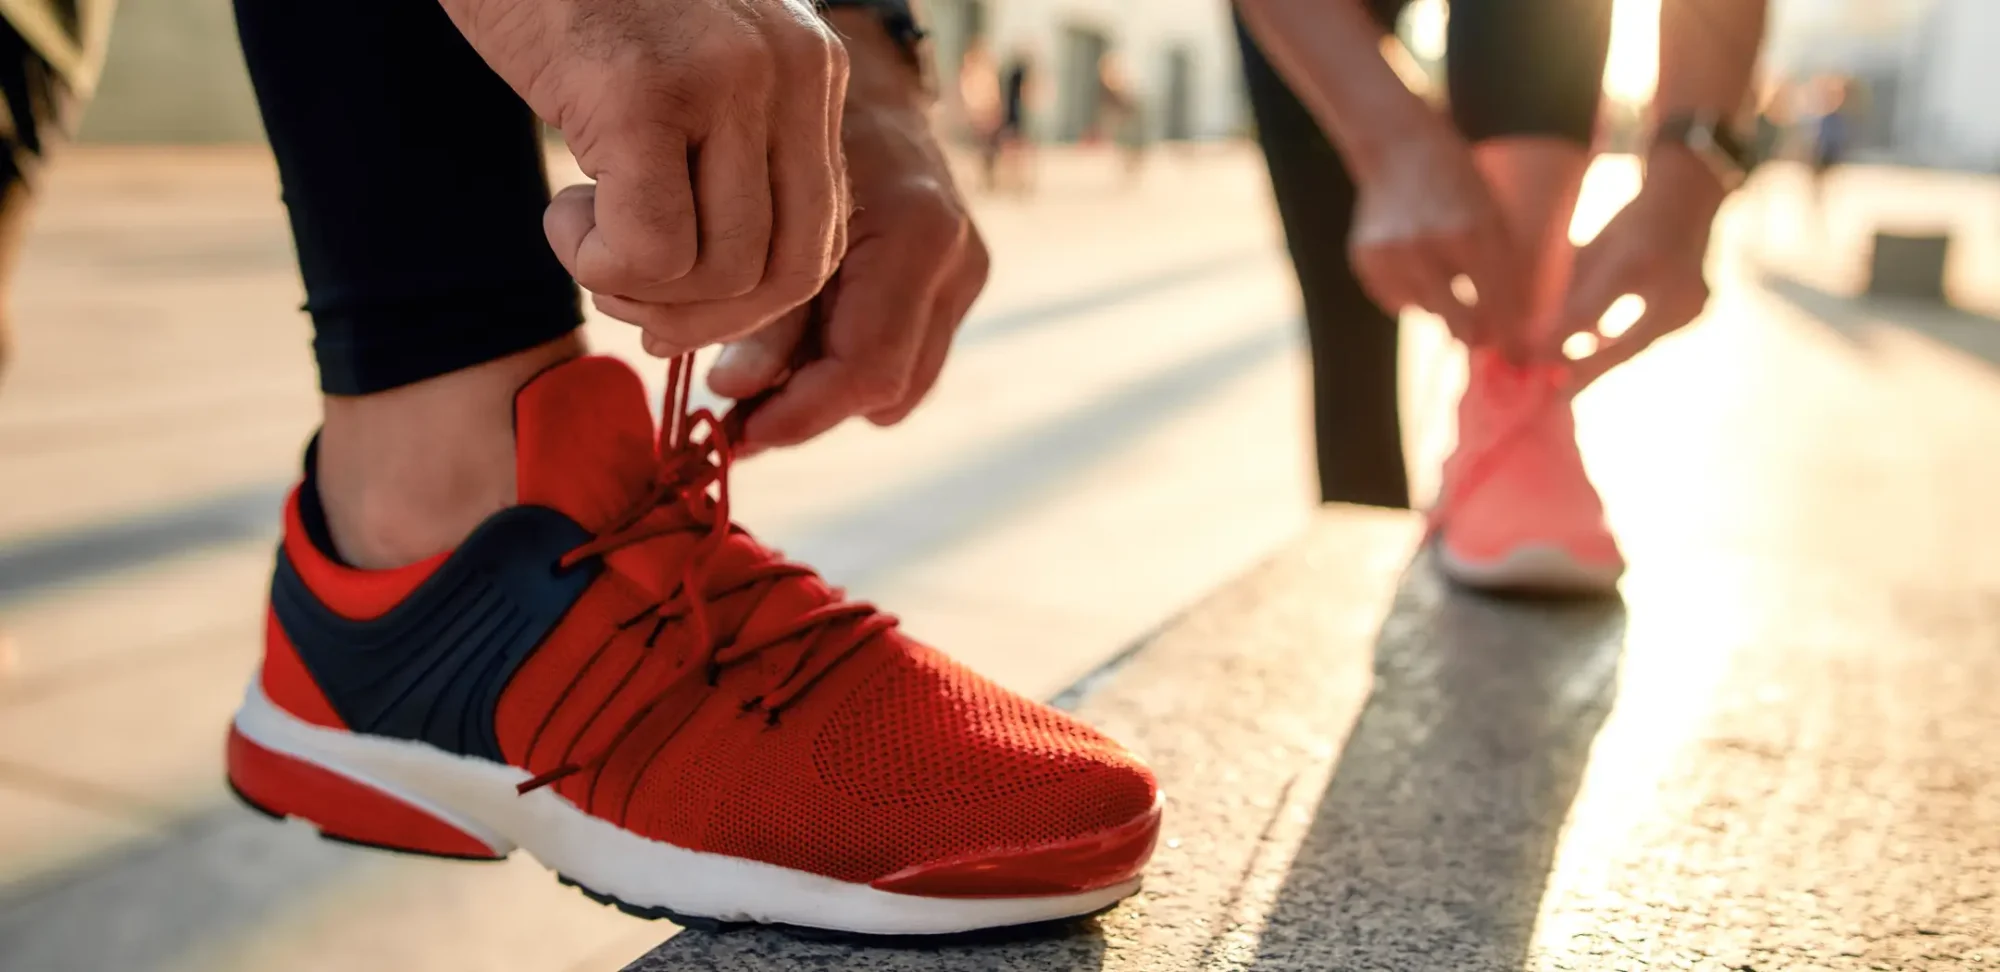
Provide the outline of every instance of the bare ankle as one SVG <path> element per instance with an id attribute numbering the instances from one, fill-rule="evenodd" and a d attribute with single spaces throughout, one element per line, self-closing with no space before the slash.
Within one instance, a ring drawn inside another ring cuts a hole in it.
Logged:
<path id="1" fill-rule="evenodd" d="M 317 486 L 336 554 L 352 566 L 373 570 L 401 566 L 454 548 L 483 520 L 516 501 L 513 402 L 518 388 L 544 369 L 584 353 L 580 334 L 573 333 L 557 341 L 433 379 L 371 395 L 326 397 L 319 445 Z"/>

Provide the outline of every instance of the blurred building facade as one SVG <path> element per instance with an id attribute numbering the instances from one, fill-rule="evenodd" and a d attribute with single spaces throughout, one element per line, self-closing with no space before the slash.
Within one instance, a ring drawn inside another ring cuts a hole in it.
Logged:
<path id="1" fill-rule="evenodd" d="M 957 73 L 964 50 L 982 40 L 998 61 L 1017 55 L 1029 56 L 1043 96 L 1030 114 L 1031 133 L 1043 140 L 1074 140 L 1089 130 L 1099 107 L 1098 56 L 1114 52 L 1121 60 L 1143 110 L 1143 128 L 1149 138 L 1208 138 L 1231 134 L 1243 123 L 1242 95 L 1228 5 L 1222 0 L 923 0 L 933 33 L 944 117 L 957 118 Z M 82 138 L 95 142 L 253 142 L 263 135 L 237 44 L 229 0 L 120 0 L 99 96 L 83 118 Z"/>
<path id="2" fill-rule="evenodd" d="M 259 141 L 264 133 L 238 44 L 230 0 L 119 0 L 98 93 L 82 118 L 80 137 L 88 141 L 146 143 L 219 143 Z"/>
<path id="3" fill-rule="evenodd" d="M 1779 78 L 1799 80 L 1826 75 L 1845 76 L 1854 82 L 1853 124 L 1859 156 L 1911 164 L 2000 172 L 2000 54 L 2000 0 L 1778 0 L 1766 63 Z"/>
<path id="4" fill-rule="evenodd" d="M 1031 135 L 1045 141 L 1074 141 L 1090 131 L 1100 108 L 1098 64 L 1106 54 L 1118 57 L 1140 104 L 1145 135 L 1152 139 L 1207 139 L 1239 132 L 1245 117 L 1239 67 L 1227 3 L 1216 0 L 927 0 L 940 78 L 945 79 L 942 108 L 947 118 L 962 122 L 955 83 L 966 50 L 981 44 L 1000 67 L 1026 58 L 1040 91 L 1028 118 Z"/>

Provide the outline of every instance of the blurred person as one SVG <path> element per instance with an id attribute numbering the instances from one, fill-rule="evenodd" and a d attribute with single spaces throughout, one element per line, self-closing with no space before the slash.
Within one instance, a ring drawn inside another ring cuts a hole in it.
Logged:
<path id="1" fill-rule="evenodd" d="M 1143 167 L 1146 144 L 1145 120 L 1143 102 L 1123 58 L 1114 50 L 1100 57 L 1098 70 L 1100 125 L 1106 138 L 1115 146 L 1121 157 L 1124 176 L 1128 184 L 1136 181 Z"/>
<path id="2" fill-rule="evenodd" d="M 1577 450 L 1569 399 L 1583 385 L 1698 314 L 1708 298 L 1701 265 L 1714 213 L 1747 164 L 1728 126 L 1745 99 L 1762 31 L 1762 0 L 1670 0 L 1662 5 L 1660 77 L 1644 189 L 1580 252 L 1567 239 L 1573 208 L 1590 153 L 1610 33 L 1611 0 L 1458 0 L 1447 28 L 1451 117 L 1442 117 L 1402 83 L 1380 52 L 1404 4 L 1395 0 L 1236 0 L 1250 95 L 1305 302 L 1312 343 L 1323 499 L 1402 507 L 1410 503 L 1397 421 L 1397 310 L 1415 306 L 1440 316 L 1471 352 L 1468 384 L 1459 406 L 1459 440 L 1431 515 L 1442 566 L 1459 583 L 1497 591 L 1611 592 L 1625 567 Z M 1629 293 L 1645 300 L 1646 310 L 1630 330 L 1574 363 L 1561 350 L 1572 334 L 1594 331 L 1613 302 Z"/>
<path id="3" fill-rule="evenodd" d="M 1794 96 L 1790 85 L 1783 78 L 1773 78 L 1765 84 L 1758 98 L 1752 153 L 1759 163 L 1781 157 L 1786 148 L 1787 134 L 1792 125 L 1792 100 Z"/>
<path id="4" fill-rule="evenodd" d="M 1032 56 L 1026 49 L 1017 49 L 999 72 L 999 113 L 984 152 L 984 186 L 989 192 L 1007 188 L 1024 195 L 1032 192 L 1034 177 L 1034 144 L 1028 127 L 1030 109 L 1038 91 Z"/>
<path id="5" fill-rule="evenodd" d="M 79 103 L 95 85 L 112 6 L 109 0 L 0 0 L 0 376 L 4 376 L 11 349 L 11 282 L 26 231 L 35 188 L 50 144 L 76 115 Z"/>
<path id="6" fill-rule="evenodd" d="M 1094 913 L 1134 892 L 1161 819 L 1153 775 L 1127 751 L 1072 718 L 1000 688 L 900 632 L 893 617 L 843 594 L 730 521 L 729 471 L 738 450 L 802 442 L 853 416 L 895 424 L 924 397 L 987 273 L 987 256 L 930 130 L 917 27 L 904 3 L 777 0 L 362 0 L 343 4 L 235 0 L 239 32 L 281 178 L 314 329 L 324 419 L 285 507 L 262 665 L 227 736 L 228 781 L 253 808 L 310 822 L 329 838 L 439 857 L 498 859 L 521 847 L 587 893 L 635 914 L 697 924 L 759 922 L 859 933 L 930 935 Z M 638 375 L 616 359 L 584 354 L 577 283 L 605 313 L 641 327 L 648 352 L 671 359 L 664 413 L 656 427 Z M 591 183 L 548 195 L 536 117 L 559 129 Z M 739 403 L 723 416 L 690 407 L 694 349 L 721 342 L 709 386 Z"/>
<path id="7" fill-rule="evenodd" d="M 1810 122 L 1810 149 L 1809 162 L 1813 200 L 1816 212 L 1824 220 L 1826 205 L 1826 186 L 1830 172 L 1846 161 L 1851 146 L 1850 85 L 1846 79 L 1830 75 L 1819 80 L 1814 90 L 1815 107 Z"/>
<path id="8" fill-rule="evenodd" d="M 965 132 L 982 152 L 982 157 L 1001 121 L 1001 98 L 998 67 L 984 38 L 976 38 L 967 47 L 960 60 L 957 83 L 958 98 Z"/>

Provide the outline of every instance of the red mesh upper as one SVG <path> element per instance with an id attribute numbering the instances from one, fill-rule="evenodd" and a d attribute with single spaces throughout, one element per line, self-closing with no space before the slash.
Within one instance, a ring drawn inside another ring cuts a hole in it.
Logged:
<path id="1" fill-rule="evenodd" d="M 1118 826 L 1149 812 L 1155 800 L 1154 779 L 1138 761 L 1110 740 L 1067 716 L 1009 693 L 932 650 L 905 641 L 874 666 L 871 675 L 806 736 L 804 725 L 792 739 L 773 734 L 750 755 L 732 791 L 709 824 L 705 844 L 719 852 L 761 859 L 852 881 L 869 881 L 918 864 L 1069 841 Z"/>
<path id="2" fill-rule="evenodd" d="M 540 776 L 616 739 L 597 768 L 556 779 L 555 791 L 585 810 L 649 837 L 697 850 L 739 856 L 855 882 L 869 882 L 917 866 L 1068 842 L 1129 824 L 1154 809 L 1155 783 L 1149 771 L 1117 744 L 1064 714 L 1010 693 L 894 630 L 872 636 L 787 704 L 775 725 L 748 702 L 787 677 L 813 640 L 838 637 L 838 627 L 783 640 L 722 669 L 714 687 L 700 676 L 673 681 L 704 653 L 686 616 L 660 623 L 648 610 L 673 592 L 694 545 L 688 535 L 670 533 L 622 547 L 606 557 L 607 569 L 518 670 L 500 700 L 496 721 L 506 758 Z M 522 499 L 559 508 L 596 530 L 651 486 L 637 471 L 656 462 L 637 377 L 614 361 L 587 359 L 546 371 L 517 398 Z M 717 592 L 705 608 L 716 643 L 763 643 L 780 637 L 799 616 L 838 597 L 814 576 L 758 577 L 775 555 L 739 533 L 714 553 L 702 587 Z"/>

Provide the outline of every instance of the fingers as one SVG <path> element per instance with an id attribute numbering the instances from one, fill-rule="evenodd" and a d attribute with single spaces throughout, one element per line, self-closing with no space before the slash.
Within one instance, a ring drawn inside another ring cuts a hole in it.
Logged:
<path id="1" fill-rule="evenodd" d="M 1481 342 L 1496 344 L 1506 353 L 1517 358 L 1526 358 L 1533 350 L 1527 346 L 1526 323 L 1528 314 L 1525 283 L 1526 271 L 1513 245 L 1511 235 L 1496 218 L 1485 222 L 1471 235 L 1446 237 L 1441 243 L 1447 265 L 1471 281 L 1476 296 L 1467 330 Z"/>
<path id="2" fill-rule="evenodd" d="M 778 320 L 816 295 L 837 267 L 845 243 L 846 177 L 837 139 L 847 76 L 847 51 L 819 17 L 803 5 L 785 4 L 708 31 L 685 60 L 708 65 L 707 81 L 691 89 L 686 78 L 702 74 L 676 62 L 637 61 L 639 72 L 673 69 L 656 88 L 630 78 L 615 88 L 620 110 L 596 127 L 579 161 L 597 183 L 563 190 L 550 205 L 544 221 L 552 248 L 602 312 L 642 328 L 648 353 L 670 355 L 743 336 Z"/>
<path id="3" fill-rule="evenodd" d="M 1599 323 L 1615 301 L 1628 291 L 1627 281 L 1633 279 L 1632 269 L 1618 251 L 1610 251 L 1593 244 L 1578 251 L 1572 270 L 1570 283 L 1555 331 L 1547 338 L 1552 344 L 1540 350 L 1547 356 L 1560 360 L 1563 345 L 1571 335 L 1584 332 L 1597 333 Z"/>
<path id="4" fill-rule="evenodd" d="M 1581 391 L 1617 366 L 1631 359 L 1663 337 L 1685 326 L 1699 316 L 1706 302 L 1706 290 L 1704 286 L 1696 296 L 1676 298 L 1671 295 L 1655 293 L 1655 299 L 1649 299 L 1644 311 L 1631 327 L 1616 337 L 1604 340 L 1592 354 L 1571 363 L 1571 391 Z"/>
<path id="5" fill-rule="evenodd" d="M 1352 260 L 1357 275 L 1371 299 L 1386 312 L 1394 314 L 1408 307 L 1416 307 L 1442 318 L 1453 335 L 1467 344 L 1481 343 L 1480 316 L 1457 297 L 1452 288 L 1455 262 L 1414 241 L 1369 246 L 1355 250 Z"/>
<path id="6" fill-rule="evenodd" d="M 729 114 L 698 146 L 692 168 L 697 209 L 698 252 L 693 266 L 681 277 L 637 290 L 609 291 L 612 295 L 653 304 L 687 304 L 744 296 L 753 292 L 764 279 L 775 219 L 768 159 L 765 108 Z"/>
<path id="7" fill-rule="evenodd" d="M 911 382 L 902 402 L 887 409 L 878 410 L 868 415 L 870 422 L 883 426 L 899 424 L 921 403 L 938 381 L 949 355 L 955 336 L 986 283 L 990 267 L 990 258 L 983 242 L 974 230 L 967 242 L 965 258 L 959 260 L 959 268 L 940 289 L 916 364 Z"/>
<path id="8" fill-rule="evenodd" d="M 1350 263 L 1365 293 L 1383 311 L 1393 316 L 1407 307 L 1421 304 L 1420 289 L 1410 272 L 1410 260 L 1404 247 L 1392 245 L 1359 245 L 1350 250 Z"/>
<path id="9" fill-rule="evenodd" d="M 1550 353 L 1561 360 L 1561 343 L 1574 333 L 1590 333 L 1601 338 L 1596 351 L 1571 363 L 1573 389 L 1581 390 L 1618 365 L 1632 358 L 1662 337 L 1690 323 L 1702 313 L 1710 294 L 1702 275 L 1699 250 L 1684 253 L 1656 248 L 1646 236 L 1628 232 L 1616 220 L 1598 239 L 1578 252 L 1569 291 Z M 1641 298 L 1645 305 L 1637 320 L 1621 334 L 1606 336 L 1601 322 L 1619 300 L 1629 294 Z"/>
<path id="10" fill-rule="evenodd" d="M 1458 274 L 1456 261 L 1436 250 L 1419 250 L 1410 257 L 1411 276 L 1419 297 L 1418 306 L 1444 320 L 1450 333 L 1469 345 L 1486 343 L 1488 335 L 1484 325 L 1484 316 L 1477 307 L 1469 306 L 1460 299 L 1452 284 Z"/>
<path id="11" fill-rule="evenodd" d="M 1619 338 L 1601 342 L 1593 353 L 1570 363 L 1570 386 L 1572 391 L 1581 391 L 1616 366 L 1629 360 L 1679 324 L 1667 326 L 1664 313 L 1654 313 L 1649 306 L 1648 312 Z"/>
<path id="12" fill-rule="evenodd" d="M 601 294 L 639 293 L 677 280 L 691 270 L 697 257 L 696 204 L 689 176 L 686 141 L 669 134 L 599 170 L 596 184 L 567 187 L 556 195 L 544 215 L 544 229 L 555 255 L 583 288 Z"/>
<path id="13" fill-rule="evenodd" d="M 709 388 L 717 395 L 736 400 L 748 399 L 779 384 L 793 365 L 796 353 L 812 315 L 813 306 L 809 303 L 792 310 L 771 325 L 725 345 L 708 375 Z"/>
<path id="14" fill-rule="evenodd" d="M 849 256 L 829 301 L 825 302 L 825 357 L 800 368 L 770 400 L 751 415 L 746 431 L 749 442 L 757 448 L 795 444 L 815 437 L 854 415 L 868 415 L 902 406 L 918 380 L 920 358 L 927 350 L 942 287 L 956 269 L 971 230 L 960 212 L 938 199 L 884 200 L 883 209 L 898 214 L 890 221 L 896 235 L 872 239 Z"/>

